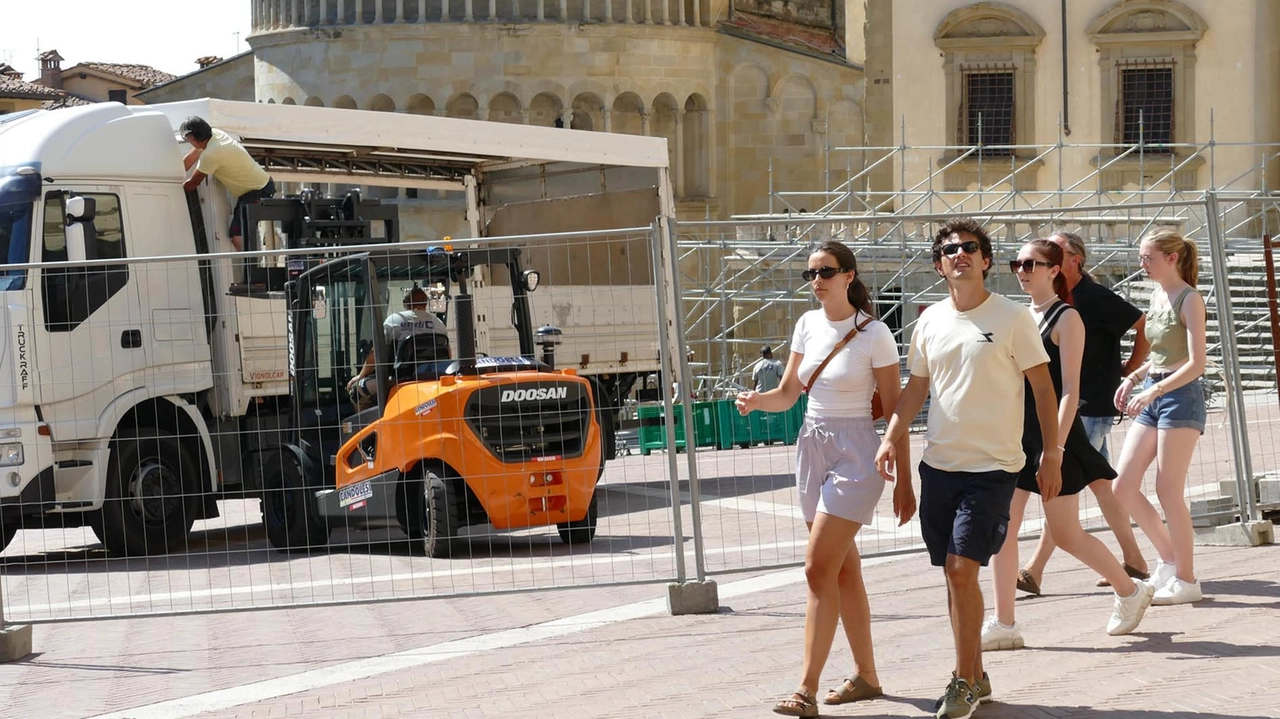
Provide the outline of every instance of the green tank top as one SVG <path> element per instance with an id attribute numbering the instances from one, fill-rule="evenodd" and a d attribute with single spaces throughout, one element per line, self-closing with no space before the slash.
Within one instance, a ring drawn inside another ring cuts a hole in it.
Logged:
<path id="1" fill-rule="evenodd" d="M 1187 287 L 1167 306 L 1158 309 L 1153 306 L 1147 313 L 1145 335 L 1150 345 L 1151 371 L 1160 372 L 1189 359 L 1186 327 L 1180 315 L 1181 306 L 1189 294 L 1195 290 L 1191 287 Z"/>

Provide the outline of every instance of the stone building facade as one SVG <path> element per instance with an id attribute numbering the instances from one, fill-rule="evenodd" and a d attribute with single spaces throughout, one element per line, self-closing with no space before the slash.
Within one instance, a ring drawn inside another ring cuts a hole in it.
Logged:
<path id="1" fill-rule="evenodd" d="M 718 219 L 768 210 L 771 175 L 774 186 L 814 185 L 826 182 L 825 148 L 862 143 L 861 58 L 847 55 L 862 48 L 860 14 L 846 19 L 844 3 L 812 3 L 703 0 L 253 0 L 252 97 L 258 101 L 426 114 L 666 137 L 681 217 Z M 216 65 L 142 94 L 147 103 L 206 96 L 243 98 L 248 64 L 240 60 L 234 73 Z"/>

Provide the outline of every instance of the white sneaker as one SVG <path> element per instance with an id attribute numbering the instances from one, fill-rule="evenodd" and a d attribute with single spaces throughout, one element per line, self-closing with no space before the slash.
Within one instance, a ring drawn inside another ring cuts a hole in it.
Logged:
<path id="1" fill-rule="evenodd" d="M 1017 625 L 1007 626 L 1001 624 L 995 615 L 991 615 L 984 622 L 981 635 L 982 642 L 981 651 L 994 651 L 1019 649 L 1025 646 L 1023 638 Z"/>
<path id="2" fill-rule="evenodd" d="M 1133 580 L 1136 587 L 1134 594 L 1127 597 L 1122 597 L 1117 594 L 1114 601 L 1113 612 L 1107 626 L 1108 634 L 1114 636 L 1127 634 L 1133 631 L 1139 624 L 1152 600 L 1155 590 L 1152 585 L 1141 580 Z"/>
<path id="3" fill-rule="evenodd" d="M 1156 590 L 1153 597 L 1152 604 L 1162 606 L 1184 604 L 1200 601 L 1203 597 L 1199 581 L 1191 582 L 1186 582 L 1175 577 L 1164 586 Z"/>
<path id="4" fill-rule="evenodd" d="M 1169 563 L 1165 563 L 1161 560 L 1157 560 L 1156 568 L 1151 574 L 1148 582 L 1154 587 L 1157 592 L 1176 577 L 1176 565 Z"/>

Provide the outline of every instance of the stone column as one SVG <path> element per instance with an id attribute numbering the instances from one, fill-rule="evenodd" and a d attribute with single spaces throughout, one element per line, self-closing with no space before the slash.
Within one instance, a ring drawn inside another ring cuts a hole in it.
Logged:
<path id="1" fill-rule="evenodd" d="M 687 26 L 685 11 L 685 5 L 684 0 L 676 0 L 678 9 L 678 24 L 681 26 Z"/>
<path id="2" fill-rule="evenodd" d="M 644 4 L 644 24 L 653 24 L 652 4 L 652 0 L 641 0 Z"/>
<path id="3" fill-rule="evenodd" d="M 545 21 L 545 4 L 544 0 L 537 0 L 536 7 L 536 17 L 538 21 Z"/>
<path id="4" fill-rule="evenodd" d="M 531 113 L 530 109 L 526 107 L 519 110 L 521 124 L 525 125 L 529 125 Z"/>
<path id="5" fill-rule="evenodd" d="M 662 0 L 662 23 L 665 25 L 671 25 L 670 16 L 670 4 L 673 0 Z M 675 1 L 683 5 L 683 0 L 674 0 Z"/>
<path id="6" fill-rule="evenodd" d="M 333 24 L 339 25 L 345 22 L 345 10 L 346 0 L 337 0 L 336 13 Z M 327 4 L 327 0 L 321 0 L 321 5 L 323 9 Z"/>
<path id="7" fill-rule="evenodd" d="M 418 0 L 418 22 L 423 23 L 427 22 L 426 13 L 426 0 Z"/>
<path id="8" fill-rule="evenodd" d="M 561 110 L 561 121 L 564 129 L 571 129 L 573 117 L 573 107 L 566 107 Z"/>
<path id="9" fill-rule="evenodd" d="M 612 7 L 613 0 L 604 0 L 604 17 L 606 23 L 611 23 L 614 21 Z"/>
<path id="10" fill-rule="evenodd" d="M 601 112 L 603 120 L 603 132 L 612 132 L 612 111 L 608 108 L 602 108 Z"/>
<path id="11" fill-rule="evenodd" d="M 383 20 L 383 7 L 384 5 L 383 0 L 373 0 L 374 4 L 374 24 L 382 24 Z"/>
<path id="12" fill-rule="evenodd" d="M 396 0 L 396 4 L 395 8 L 396 14 L 394 21 L 396 23 L 402 23 L 405 21 L 404 4 L 405 0 Z"/>
<path id="13" fill-rule="evenodd" d="M 674 165 L 673 169 L 675 194 L 678 199 L 685 196 L 684 179 L 684 134 L 683 129 L 685 110 L 674 110 Z"/>
<path id="14" fill-rule="evenodd" d="M 563 23 L 568 21 L 567 14 L 567 0 L 559 0 L 559 20 Z"/>
<path id="15" fill-rule="evenodd" d="M 469 23 L 474 21 L 473 4 L 475 0 L 464 0 L 464 21 Z"/>
<path id="16" fill-rule="evenodd" d="M 626 23 L 633 23 L 633 11 L 632 0 L 625 0 Z"/>
<path id="17" fill-rule="evenodd" d="M 447 22 L 449 18 L 449 0 L 441 0 L 441 13 L 440 22 Z"/>
<path id="18" fill-rule="evenodd" d="M 488 15 L 487 19 L 490 21 L 496 21 L 498 17 L 497 0 L 489 0 L 489 4 Z"/>
<path id="19" fill-rule="evenodd" d="M 701 25 L 701 0 L 693 0 L 693 14 L 692 25 L 699 28 Z"/>
<path id="20" fill-rule="evenodd" d="M 355 13 L 354 24 L 358 25 L 363 24 L 363 12 L 365 0 L 355 0 Z"/>
<path id="21" fill-rule="evenodd" d="M 651 113 L 647 111 L 641 110 L 640 115 L 642 124 L 641 133 L 644 136 L 650 136 L 651 127 L 650 120 Z"/>

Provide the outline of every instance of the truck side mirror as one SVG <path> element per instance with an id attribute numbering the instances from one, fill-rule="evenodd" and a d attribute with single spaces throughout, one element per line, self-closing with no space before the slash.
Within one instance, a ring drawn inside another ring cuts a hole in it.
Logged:
<path id="1" fill-rule="evenodd" d="M 76 196 L 70 196 L 65 201 L 66 222 L 65 235 L 67 259 L 71 261 L 82 261 L 87 259 L 87 234 L 92 231 L 96 235 L 93 222 L 96 212 L 96 202 L 91 198 Z"/>
<path id="2" fill-rule="evenodd" d="M 540 283 L 540 273 L 536 270 L 525 270 L 522 274 L 522 282 L 524 287 L 527 292 L 532 292 L 536 290 Z"/>

